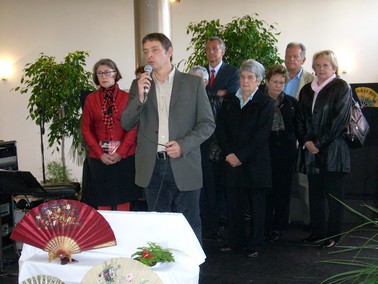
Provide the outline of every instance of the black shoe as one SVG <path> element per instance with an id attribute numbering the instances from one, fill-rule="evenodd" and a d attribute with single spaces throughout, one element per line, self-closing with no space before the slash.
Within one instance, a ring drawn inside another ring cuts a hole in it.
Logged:
<path id="1" fill-rule="evenodd" d="M 247 256 L 249 258 L 257 258 L 260 254 L 260 252 L 256 251 L 250 251 Z"/>
<path id="2" fill-rule="evenodd" d="M 228 245 L 226 245 L 220 248 L 221 253 L 222 252 L 231 252 L 234 250 Z"/>
<path id="3" fill-rule="evenodd" d="M 226 231 L 226 227 L 224 226 L 220 226 L 215 234 L 214 233 L 213 239 L 218 240 L 222 240 L 226 239 L 225 235 Z"/>
<path id="4" fill-rule="evenodd" d="M 236 247 L 231 246 L 228 244 L 225 245 L 220 248 L 221 253 L 222 252 L 239 252 L 247 249 L 245 248 L 247 247 L 238 247 L 240 246 Z"/>
<path id="5" fill-rule="evenodd" d="M 278 241 L 281 237 L 282 233 L 278 231 L 273 231 L 268 237 L 268 241 L 271 242 Z"/>
<path id="6" fill-rule="evenodd" d="M 251 220 L 252 218 L 252 217 L 251 213 L 247 212 L 245 212 L 244 215 L 244 220 L 247 221 Z"/>
<path id="7" fill-rule="evenodd" d="M 314 243 L 322 239 L 323 238 L 319 237 L 316 235 L 312 233 L 309 236 L 304 239 L 303 240 L 302 242 L 306 244 L 313 243 Z"/>
<path id="8" fill-rule="evenodd" d="M 337 244 L 337 240 L 331 239 L 329 239 L 325 241 L 324 242 L 320 247 L 322 249 L 328 249 L 333 247 Z"/>

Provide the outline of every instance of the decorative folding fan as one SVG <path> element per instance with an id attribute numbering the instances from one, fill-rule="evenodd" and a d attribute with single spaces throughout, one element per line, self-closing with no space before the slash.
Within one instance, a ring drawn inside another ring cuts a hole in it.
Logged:
<path id="1" fill-rule="evenodd" d="M 163 284 L 162 280 L 159 277 L 151 268 L 137 261 L 128 258 L 122 257 L 118 257 L 107 260 L 91 268 L 81 282 L 81 284 L 106 283 L 146 283 Z"/>
<path id="2" fill-rule="evenodd" d="M 358 87 L 354 89 L 362 105 L 362 107 L 378 107 L 378 94 L 374 89 L 367 87 Z"/>
<path id="3" fill-rule="evenodd" d="M 12 239 L 18 241 L 34 246 L 48 252 L 49 256 L 49 261 L 59 257 L 62 262 L 67 261 L 72 262 L 72 254 L 79 253 L 86 250 L 116 245 L 116 240 L 112 229 L 104 217 L 93 208 L 78 201 L 61 199 L 50 201 L 42 204 L 34 208 L 23 217 L 17 224 L 11 235 Z"/>
<path id="4" fill-rule="evenodd" d="M 22 281 L 21 284 L 63 284 L 65 283 L 61 280 L 53 276 L 47 275 L 38 275 L 25 279 L 27 280 Z"/>

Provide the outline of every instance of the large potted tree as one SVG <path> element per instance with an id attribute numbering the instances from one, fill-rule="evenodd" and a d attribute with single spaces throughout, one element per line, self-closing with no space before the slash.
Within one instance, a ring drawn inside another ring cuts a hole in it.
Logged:
<path id="1" fill-rule="evenodd" d="M 44 124 L 48 124 L 47 138 L 48 136 L 48 147 L 52 148 L 60 153 L 60 159 L 62 170 L 62 181 L 67 181 L 68 177 L 68 173 L 66 165 L 65 138 L 72 138 L 72 143 L 73 157 L 83 154 L 80 126 L 81 111 L 80 96 L 82 91 L 94 90 L 94 86 L 91 81 L 91 73 L 84 69 L 86 59 L 90 53 L 83 51 L 75 51 L 67 54 L 62 62 L 57 62 L 56 58 L 52 56 L 48 56 L 43 53 L 32 63 L 26 64 L 21 79 L 21 85 L 15 88 L 14 91 L 24 94 L 30 94 L 28 105 L 29 116 L 41 129 L 41 142 L 43 142 Z M 44 183 L 45 177 L 44 160 L 42 160 Z M 42 158 L 44 158 L 42 146 Z"/>
<path id="2" fill-rule="evenodd" d="M 228 63 L 238 68 L 244 60 L 252 58 L 258 61 L 266 67 L 268 67 L 274 64 L 284 62 L 279 56 L 276 45 L 278 41 L 277 36 L 281 33 L 277 31 L 275 24 L 270 24 L 260 19 L 258 14 L 252 15 L 247 15 L 243 17 L 235 18 L 230 22 L 226 24 L 221 24 L 219 20 L 204 20 L 197 23 L 192 21 L 187 28 L 187 34 L 192 34 L 190 45 L 187 50 L 193 50 L 185 64 L 188 71 L 193 65 L 207 65 L 207 60 L 204 45 L 207 39 L 213 36 L 219 36 L 225 43 L 227 49 L 223 59 Z"/>

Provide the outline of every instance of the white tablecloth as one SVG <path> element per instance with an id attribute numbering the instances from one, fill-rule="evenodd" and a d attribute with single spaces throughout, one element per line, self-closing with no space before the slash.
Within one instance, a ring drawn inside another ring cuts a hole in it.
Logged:
<path id="1" fill-rule="evenodd" d="M 136 251 L 138 247 L 147 245 L 147 242 L 154 242 L 159 244 L 163 247 L 172 249 L 176 262 L 172 263 L 166 263 L 154 269 L 164 283 L 176 283 L 181 284 L 198 283 L 199 273 L 199 265 L 203 263 L 206 257 L 193 231 L 183 215 L 178 213 L 131 212 L 105 211 L 99 211 L 109 223 L 115 234 L 117 242 L 116 246 L 88 251 L 73 255 L 74 259 L 78 260 L 78 263 L 71 263 L 61 266 L 59 258 L 48 263 L 48 254 L 42 250 L 26 244 L 23 247 L 22 253 L 19 262 L 19 282 L 36 275 L 45 274 L 57 277 L 67 284 L 75 284 L 79 283 L 89 270 L 93 266 L 113 257 L 129 257 Z"/>

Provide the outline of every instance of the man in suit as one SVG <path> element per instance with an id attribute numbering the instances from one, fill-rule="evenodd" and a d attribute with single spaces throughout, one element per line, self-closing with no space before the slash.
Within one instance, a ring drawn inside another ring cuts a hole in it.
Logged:
<path id="1" fill-rule="evenodd" d="M 302 87 L 313 80 L 315 76 L 312 74 L 304 70 L 302 66 L 306 60 L 306 50 L 305 46 L 301 43 L 295 42 L 291 42 L 286 46 L 285 57 L 285 65 L 288 71 L 289 75 L 289 80 L 286 84 L 284 90 L 285 93 L 296 98 L 298 101 L 299 97 L 299 93 Z M 310 224 L 309 209 L 309 199 L 308 183 L 307 176 L 301 173 L 295 173 L 294 175 L 293 186 L 298 189 L 299 194 L 301 203 L 301 211 L 298 215 L 303 217 L 303 222 L 306 226 Z"/>
<path id="2" fill-rule="evenodd" d="M 225 194 L 225 190 L 222 184 L 222 170 L 220 165 L 214 164 L 207 159 L 210 144 L 214 138 L 212 137 L 201 145 L 202 155 L 202 165 L 204 180 L 204 186 L 201 195 L 201 210 L 204 229 L 207 238 L 213 238 L 218 239 L 223 237 L 223 233 L 227 220 L 227 208 Z M 215 119 L 217 114 L 221 107 L 224 97 L 235 93 L 239 87 L 240 72 L 237 68 L 224 62 L 223 59 L 226 49 L 225 44 L 221 38 L 215 36 L 210 38 L 206 41 L 205 48 L 208 64 L 205 68 L 209 74 L 209 81 L 206 86 L 206 90 L 208 95 Z"/>
<path id="3" fill-rule="evenodd" d="M 218 37 L 215 36 L 208 39 L 205 46 L 206 54 L 208 60 L 208 64 L 209 65 L 205 66 L 209 74 L 209 83 L 206 87 L 206 90 L 209 95 L 222 96 L 235 93 L 239 87 L 240 74 L 239 70 L 235 67 L 224 62 L 223 59 L 226 49 L 225 43 Z M 211 77 L 213 76 L 213 82 Z"/>
<path id="4" fill-rule="evenodd" d="M 152 74 L 145 72 L 141 74 L 139 79 L 133 81 L 130 89 L 131 99 L 122 115 L 122 126 L 126 129 L 130 129 L 139 124 L 136 154 L 136 184 L 144 188 L 149 211 L 168 212 L 179 212 L 185 216 L 201 243 L 201 221 L 199 211 L 200 190 L 202 186 L 202 178 L 200 145 L 215 131 L 215 124 L 209 101 L 207 97 L 203 80 L 197 76 L 186 74 L 179 71 L 171 64 L 173 51 L 172 42 L 162 33 L 152 33 L 145 36 L 142 42 L 144 56 L 147 64 L 153 67 Z"/>

